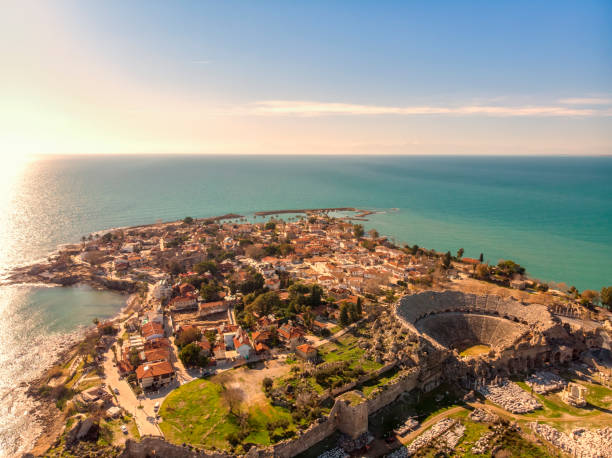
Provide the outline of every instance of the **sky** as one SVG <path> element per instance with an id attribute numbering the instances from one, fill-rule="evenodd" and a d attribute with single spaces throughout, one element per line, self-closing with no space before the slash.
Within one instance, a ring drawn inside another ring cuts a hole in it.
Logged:
<path id="1" fill-rule="evenodd" d="M 0 0 L 0 153 L 5 160 L 35 154 L 386 154 L 591 155 L 612 154 L 612 1 L 356 1 L 129 1 L 92 2 L 57 0 L 52 2 Z"/>

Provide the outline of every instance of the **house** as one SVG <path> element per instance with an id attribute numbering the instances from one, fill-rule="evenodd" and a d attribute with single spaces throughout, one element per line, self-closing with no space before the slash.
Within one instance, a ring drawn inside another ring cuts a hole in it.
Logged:
<path id="1" fill-rule="evenodd" d="M 213 352 L 214 358 L 217 360 L 225 360 L 226 358 L 226 348 L 225 344 L 222 340 L 214 347 Z"/>
<path id="2" fill-rule="evenodd" d="M 142 338 L 144 337 L 138 336 L 130 336 L 129 339 L 128 344 L 128 348 L 131 350 L 135 350 L 139 352 L 145 349 L 145 339 Z"/>
<path id="3" fill-rule="evenodd" d="M 218 301 L 202 303 L 199 306 L 199 314 L 201 317 L 206 316 L 217 313 L 227 312 L 230 302 L 222 300 L 223 301 Z"/>
<path id="4" fill-rule="evenodd" d="M 146 341 L 150 340 L 164 337 L 164 330 L 162 326 L 158 323 L 154 322 L 150 322 L 141 327 L 141 333 Z"/>
<path id="5" fill-rule="evenodd" d="M 277 276 L 276 278 L 272 277 L 265 280 L 265 286 L 271 291 L 278 291 L 280 288 L 280 281 Z"/>
<path id="6" fill-rule="evenodd" d="M 317 356 L 317 352 L 316 348 L 309 344 L 303 344 L 296 347 L 296 355 L 301 358 L 308 361 L 312 361 L 316 360 Z"/>
<path id="7" fill-rule="evenodd" d="M 181 283 L 178 288 L 179 290 L 180 296 L 186 296 L 190 293 L 192 293 L 196 291 L 196 289 L 192 284 L 188 283 Z"/>
<path id="8" fill-rule="evenodd" d="M 200 348 L 202 353 L 204 353 L 205 356 L 209 357 L 212 353 L 212 346 L 210 342 L 207 338 L 203 338 L 200 342 L 197 343 Z"/>
<path id="9" fill-rule="evenodd" d="M 253 356 L 254 349 L 253 348 L 246 332 L 242 331 L 237 334 L 233 341 L 235 351 L 243 358 L 247 360 Z"/>
<path id="10" fill-rule="evenodd" d="M 167 385 L 176 380 L 176 377 L 174 369 L 169 361 L 160 361 L 162 362 L 150 363 L 146 363 L 139 366 L 136 370 L 136 374 L 139 385 L 144 389 L 156 389 Z"/>
<path id="11" fill-rule="evenodd" d="M 183 311 L 195 308 L 197 305 L 197 301 L 194 295 L 188 294 L 190 295 L 176 297 L 170 301 L 169 306 L 174 311 Z"/>
<path id="12" fill-rule="evenodd" d="M 292 350 L 296 348 L 303 338 L 304 334 L 301 330 L 289 324 L 285 324 L 278 329 L 278 334 L 280 339 Z"/>
<path id="13" fill-rule="evenodd" d="M 164 318 L 162 314 L 158 312 L 152 311 L 147 311 L 142 318 L 141 322 L 142 326 L 146 325 L 148 323 L 153 322 L 158 323 L 158 324 L 163 326 L 164 320 Z"/>
<path id="14" fill-rule="evenodd" d="M 170 352 L 168 348 L 158 348 L 156 349 L 144 350 L 145 359 L 146 362 L 151 363 L 162 361 L 170 361 Z"/>
<path id="15" fill-rule="evenodd" d="M 170 285 L 169 285 L 167 281 L 162 279 L 153 285 L 150 291 L 150 295 L 155 299 L 160 301 L 169 298 L 171 295 L 172 289 Z"/>
<path id="16" fill-rule="evenodd" d="M 169 349 L 171 345 L 169 340 L 167 338 L 161 337 L 163 338 L 155 338 L 144 342 L 144 351 L 146 351 L 159 348 L 167 348 Z"/>

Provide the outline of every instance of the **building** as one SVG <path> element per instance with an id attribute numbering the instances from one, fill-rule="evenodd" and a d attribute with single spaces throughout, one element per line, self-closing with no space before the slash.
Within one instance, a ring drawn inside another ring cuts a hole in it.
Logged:
<path id="1" fill-rule="evenodd" d="M 149 322 L 142 326 L 141 333 L 145 340 L 147 341 L 164 337 L 164 331 L 163 326 L 156 322 Z"/>
<path id="2" fill-rule="evenodd" d="M 185 296 L 180 296 L 176 297 L 170 301 L 169 306 L 174 311 L 183 311 L 192 309 L 197 307 L 197 301 L 195 295 L 187 295 Z"/>
<path id="3" fill-rule="evenodd" d="M 136 374 L 139 385 L 144 389 L 157 389 L 166 386 L 176 380 L 176 377 L 174 369 L 169 361 L 163 361 L 159 362 L 141 364 L 136 370 Z"/>
<path id="4" fill-rule="evenodd" d="M 312 361 L 316 360 L 317 356 L 317 352 L 316 348 L 309 344 L 303 344 L 296 347 L 296 355 L 301 358 L 308 361 Z"/>
<path id="5" fill-rule="evenodd" d="M 233 340 L 233 345 L 236 352 L 242 357 L 247 360 L 253 356 L 254 350 L 246 332 L 240 330 L 236 335 Z"/>
<path id="6" fill-rule="evenodd" d="M 199 306 L 199 315 L 202 317 L 217 313 L 227 312 L 229 305 L 229 301 L 218 301 L 202 303 Z"/>

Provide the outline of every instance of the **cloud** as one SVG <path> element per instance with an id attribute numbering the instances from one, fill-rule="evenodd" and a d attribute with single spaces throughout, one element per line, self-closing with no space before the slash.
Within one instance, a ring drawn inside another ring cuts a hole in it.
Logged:
<path id="1" fill-rule="evenodd" d="M 254 103 L 247 111 L 259 115 L 301 116 L 307 117 L 330 116 L 358 116 L 395 115 L 404 116 L 427 115 L 471 116 L 511 117 L 573 117 L 610 116 L 610 110 L 600 110 L 589 108 L 581 108 L 553 105 L 536 105 L 514 106 L 485 105 L 443 106 L 387 106 L 313 101 L 269 100 Z"/>
<path id="2" fill-rule="evenodd" d="M 191 63 L 196 64 L 209 64 L 213 61 L 207 60 L 192 60 Z"/>
<path id="3" fill-rule="evenodd" d="M 568 98 L 559 100 L 560 103 L 570 105 L 612 105 L 612 98 L 608 97 L 579 97 L 575 98 Z"/>

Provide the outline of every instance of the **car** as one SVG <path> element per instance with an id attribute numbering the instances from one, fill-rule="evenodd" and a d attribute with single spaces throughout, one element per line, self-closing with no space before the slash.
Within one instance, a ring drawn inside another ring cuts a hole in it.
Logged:
<path id="1" fill-rule="evenodd" d="M 125 434 L 129 433 L 128 432 L 128 429 L 126 425 L 124 424 L 122 425 L 121 426 L 121 431 Z"/>
<path id="2" fill-rule="evenodd" d="M 156 402 L 154 406 L 154 410 L 156 411 L 159 410 L 160 406 L 160 403 L 158 402 Z"/>
<path id="3" fill-rule="evenodd" d="M 118 388 L 114 388 L 114 391 L 115 395 L 119 395 L 119 391 Z"/>

